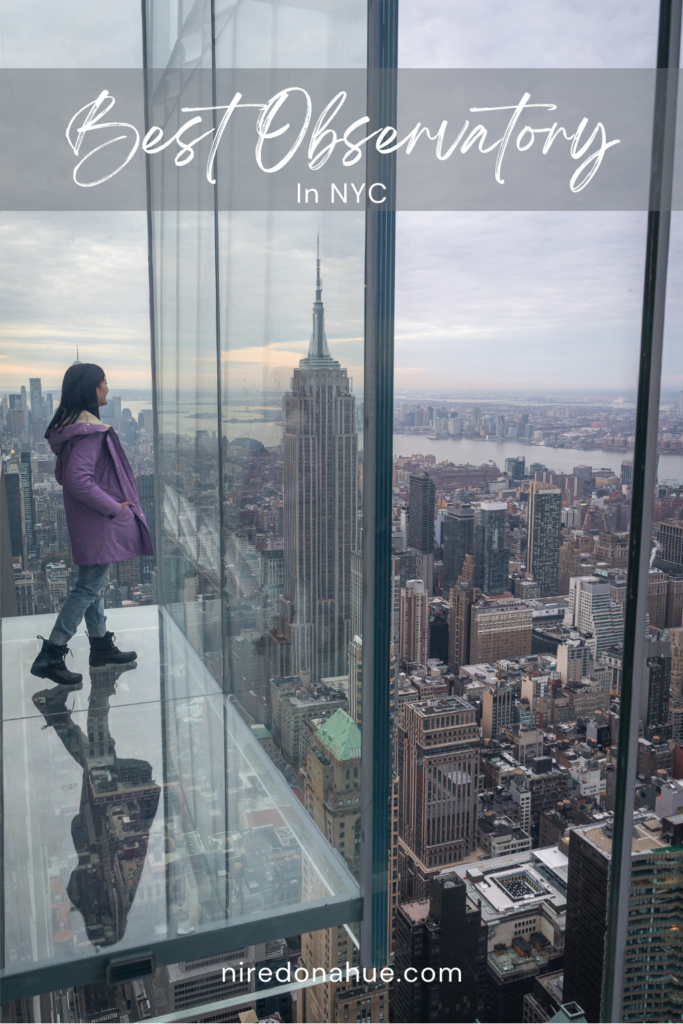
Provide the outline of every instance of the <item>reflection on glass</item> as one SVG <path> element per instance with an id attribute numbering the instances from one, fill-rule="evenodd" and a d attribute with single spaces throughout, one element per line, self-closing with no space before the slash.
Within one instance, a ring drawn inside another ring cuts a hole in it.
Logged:
<path id="1" fill-rule="evenodd" d="M 37 690 L 30 669 L 38 642 L 33 637 L 34 623 L 23 624 L 2 642 L 2 676 L 7 696 L 3 725 L 5 762 L 23 768 L 24 785 L 5 788 L 4 821 L 5 969 L 13 975 L 25 963 L 41 970 L 51 962 L 83 961 L 112 946 L 117 953 L 203 932 L 213 934 L 214 955 L 240 946 L 240 922 L 263 922 L 264 933 L 287 934 L 287 910 L 332 907 L 358 898 L 358 888 L 343 859 L 331 849 L 289 786 L 284 761 L 276 772 L 269 756 L 274 744 L 268 728 L 246 724 L 233 699 L 228 701 L 170 616 L 155 609 L 144 610 L 118 609 L 110 614 L 119 640 L 136 643 L 139 661 L 130 665 L 91 670 L 81 691 L 63 687 Z M 74 666 L 86 670 L 88 655 L 86 636 L 74 640 Z M 357 817 L 358 785 L 355 780 L 348 808 L 347 818 Z M 346 754 L 359 760 L 356 738 Z M 235 924 L 236 934 L 215 931 Z"/>
<path id="2" fill-rule="evenodd" d="M 71 834 L 78 859 L 65 888 L 72 906 L 82 915 L 88 940 L 97 948 L 118 943 L 125 934 L 127 919 L 141 880 L 146 858 L 151 827 L 157 812 L 161 788 L 153 779 L 151 763 L 141 758 L 117 758 L 115 741 L 109 730 L 109 702 L 120 676 L 136 668 L 133 664 L 91 669 L 91 688 L 85 734 L 76 724 L 66 706 L 70 692 L 61 687 L 35 693 L 31 699 L 46 721 L 46 727 L 52 727 L 67 751 L 83 770 L 80 809 L 71 824 Z M 52 922 L 61 953 L 66 952 L 73 934 L 62 911 L 67 909 L 62 902 L 56 906 L 62 920 Z"/>

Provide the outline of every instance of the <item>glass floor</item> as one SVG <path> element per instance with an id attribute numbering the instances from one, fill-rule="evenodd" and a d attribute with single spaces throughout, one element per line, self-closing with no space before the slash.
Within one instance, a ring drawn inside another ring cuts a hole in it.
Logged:
<path id="1" fill-rule="evenodd" d="M 57 686 L 29 674 L 40 643 L 35 634 L 48 635 L 55 616 L 18 617 L 2 620 L 1 667 L 3 798 L 0 886 L 0 1002 L 99 980 L 115 981 L 150 973 L 156 963 L 173 963 L 362 918 L 359 888 L 340 855 L 328 845 L 231 701 L 227 699 L 166 611 L 148 607 L 108 610 L 108 624 L 120 649 L 138 652 L 133 666 L 88 669 L 88 639 L 83 631 L 73 638 L 67 665 L 84 676 L 81 690 Z"/>

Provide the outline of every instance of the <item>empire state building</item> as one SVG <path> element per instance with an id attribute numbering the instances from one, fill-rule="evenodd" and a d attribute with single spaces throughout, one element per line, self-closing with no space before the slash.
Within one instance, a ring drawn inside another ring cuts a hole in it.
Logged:
<path id="1" fill-rule="evenodd" d="M 316 265 L 316 285 L 309 353 L 292 372 L 291 391 L 285 395 L 284 452 L 284 595 L 281 601 L 281 628 L 290 643 L 292 674 L 310 673 L 310 681 L 347 674 L 351 616 L 351 554 L 357 511 L 357 435 L 355 427 L 355 402 L 348 373 L 330 354 L 327 344 L 318 246 Z"/>

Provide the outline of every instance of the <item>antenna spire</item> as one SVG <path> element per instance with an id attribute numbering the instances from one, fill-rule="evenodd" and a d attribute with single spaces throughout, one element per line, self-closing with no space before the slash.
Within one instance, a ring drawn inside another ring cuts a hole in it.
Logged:
<path id="1" fill-rule="evenodd" d="M 325 332 L 324 313 L 324 306 L 322 300 L 322 288 L 320 251 L 319 242 L 319 233 L 318 231 L 316 249 L 316 276 L 315 299 L 313 305 L 313 329 L 310 341 L 308 358 L 330 358 Z"/>

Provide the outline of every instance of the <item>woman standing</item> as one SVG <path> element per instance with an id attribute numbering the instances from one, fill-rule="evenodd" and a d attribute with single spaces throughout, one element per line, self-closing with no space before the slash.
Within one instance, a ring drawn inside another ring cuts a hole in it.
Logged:
<path id="1" fill-rule="evenodd" d="M 63 498 L 74 563 L 79 566 L 78 580 L 59 613 L 54 628 L 42 648 L 31 669 L 34 675 L 67 685 L 81 684 L 82 676 L 67 669 L 65 663 L 69 642 L 84 617 L 90 642 L 90 667 L 128 663 L 136 659 L 136 652 L 121 652 L 114 644 L 114 634 L 106 630 L 104 595 L 111 563 L 154 553 L 131 468 L 115 431 L 100 421 L 99 408 L 107 404 L 108 387 L 104 371 L 96 364 L 71 365 L 64 377 L 60 403 L 45 435 L 57 459 L 55 474 L 58 483 L 63 484 Z"/>

